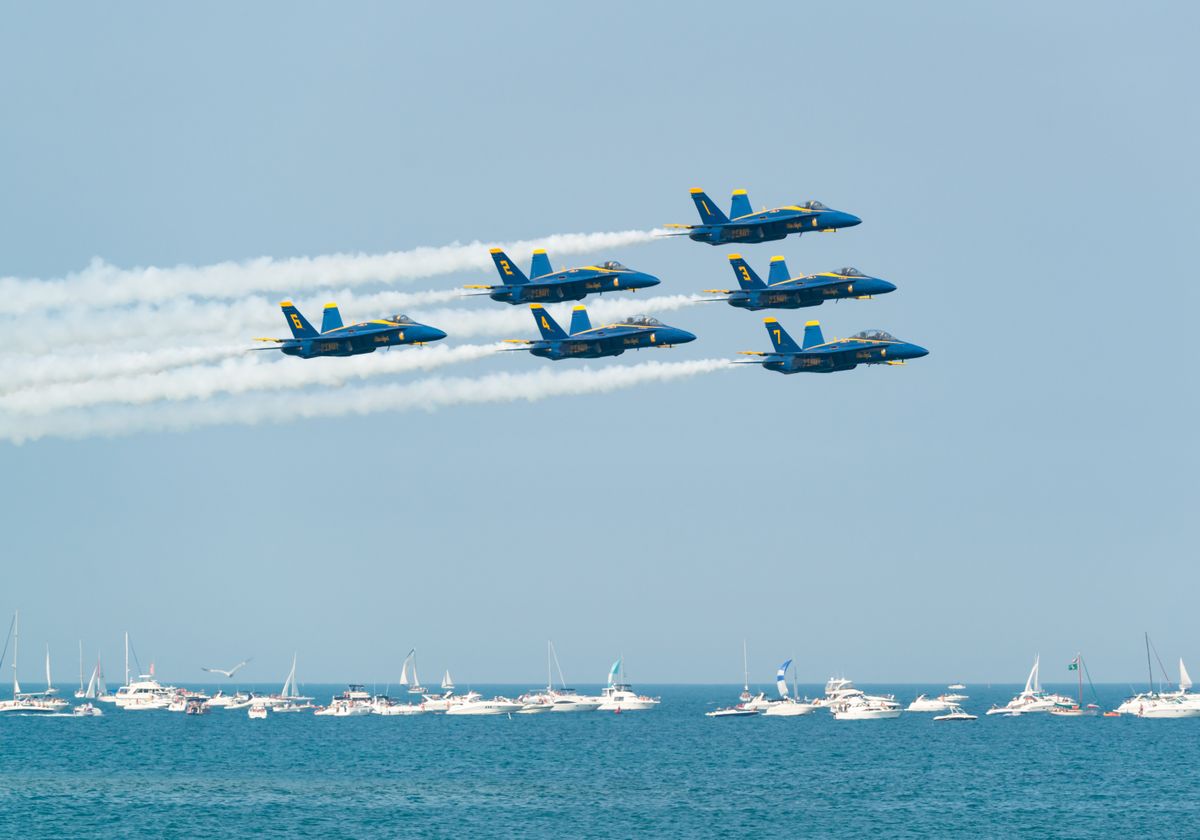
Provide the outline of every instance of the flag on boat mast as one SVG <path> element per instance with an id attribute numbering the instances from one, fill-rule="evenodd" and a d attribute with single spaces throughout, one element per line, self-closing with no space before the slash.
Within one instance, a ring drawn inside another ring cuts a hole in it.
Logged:
<path id="1" fill-rule="evenodd" d="M 1078 656 L 1070 662 L 1068 666 L 1068 671 L 1074 671 L 1078 670 L 1079 664 L 1079 660 Z"/>

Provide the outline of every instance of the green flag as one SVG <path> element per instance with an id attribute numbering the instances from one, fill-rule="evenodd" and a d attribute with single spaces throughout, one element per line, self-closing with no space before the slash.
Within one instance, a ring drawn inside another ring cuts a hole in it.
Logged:
<path id="1" fill-rule="evenodd" d="M 1069 671 L 1073 671 L 1078 670 L 1078 661 L 1074 661 L 1069 664 L 1068 669 Z"/>

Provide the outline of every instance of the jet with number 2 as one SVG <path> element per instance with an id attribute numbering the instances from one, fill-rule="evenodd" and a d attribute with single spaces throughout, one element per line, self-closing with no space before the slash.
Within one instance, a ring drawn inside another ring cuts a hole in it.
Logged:
<path id="1" fill-rule="evenodd" d="M 927 356 L 929 351 L 918 345 L 902 341 L 881 330 L 867 330 L 846 338 L 825 342 L 818 320 L 806 322 L 803 345 L 798 345 L 774 317 L 763 319 L 774 347 L 773 352 L 740 351 L 744 355 L 761 356 L 763 361 L 739 362 L 743 364 L 760 364 L 766 369 L 785 374 L 803 372 L 826 373 L 853 369 L 859 365 L 881 364 L 902 365 L 908 360 Z"/>
<path id="2" fill-rule="evenodd" d="M 286 320 L 293 333 L 293 339 L 259 338 L 254 340 L 274 343 L 278 346 L 255 349 L 277 349 L 288 355 L 310 358 L 322 356 L 349 356 L 370 353 L 381 347 L 421 344 L 446 338 L 446 333 L 439 329 L 412 321 L 408 316 L 397 314 L 385 319 L 368 321 L 344 326 L 337 304 L 330 303 L 325 306 L 321 331 L 317 331 L 290 301 L 283 301 L 280 305 Z"/>
<path id="3" fill-rule="evenodd" d="M 780 240 L 792 234 L 832 231 L 861 224 L 861 219 L 851 214 L 831 209 L 817 200 L 754 212 L 744 188 L 733 191 L 731 210 L 728 216 L 717 207 L 702 189 L 692 188 L 691 195 L 701 218 L 701 225 L 667 224 L 666 228 L 679 229 L 681 233 L 669 235 L 686 235 L 693 240 L 715 245 L 734 243 L 755 243 Z"/>
<path id="4" fill-rule="evenodd" d="M 507 339 L 509 343 L 528 345 L 511 350 L 527 350 L 531 354 L 556 361 L 569 358 L 596 358 L 620 355 L 627 350 L 658 347 L 670 347 L 695 340 L 696 336 L 690 332 L 663 324 L 656 319 L 643 315 L 635 316 L 613 324 L 592 328 L 585 306 L 580 305 L 573 308 L 569 334 L 565 332 L 540 304 L 531 304 L 530 308 L 542 336 L 542 340 Z"/>
<path id="5" fill-rule="evenodd" d="M 651 275 L 633 270 L 615 261 L 607 261 L 600 264 L 554 271 L 544 249 L 533 252 L 530 276 L 526 276 L 501 249 L 491 249 L 491 254 L 502 281 L 502 285 L 467 285 L 466 289 L 480 289 L 494 300 L 512 304 L 582 300 L 588 295 L 619 291 L 633 291 L 658 285 L 661 280 Z"/>
<path id="6" fill-rule="evenodd" d="M 847 267 L 834 271 L 791 278 L 783 256 L 771 257 L 768 280 L 764 282 L 739 254 L 730 254 L 729 259 L 740 286 L 740 290 L 710 289 L 706 293 L 727 295 L 723 299 L 732 306 L 755 311 L 765 309 L 791 309 L 821 305 L 825 301 L 851 298 L 864 299 L 894 291 L 896 286 L 887 281 L 865 275 L 854 268 Z"/>

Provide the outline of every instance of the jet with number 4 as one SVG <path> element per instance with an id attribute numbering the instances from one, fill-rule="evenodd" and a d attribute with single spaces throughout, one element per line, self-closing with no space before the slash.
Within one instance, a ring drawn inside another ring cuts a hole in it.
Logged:
<path id="1" fill-rule="evenodd" d="M 288 355 L 309 358 L 321 356 L 349 356 L 370 353 L 381 347 L 421 344 L 446 338 L 446 333 L 437 328 L 417 323 L 407 316 L 399 314 L 383 319 L 344 325 L 338 307 L 333 302 L 325 305 L 320 333 L 316 330 L 290 301 L 283 301 L 280 305 L 284 316 L 293 334 L 293 339 L 256 338 L 255 341 L 272 342 L 278 346 L 255 349 L 277 349 Z"/>
<path id="2" fill-rule="evenodd" d="M 585 307 L 581 305 L 574 307 L 570 324 L 570 332 L 565 332 L 540 304 L 530 304 L 531 312 L 542 336 L 542 340 L 507 339 L 508 343 L 528 345 L 511 350 L 526 350 L 534 355 L 557 361 L 569 358 L 596 358 L 621 355 L 627 350 L 658 347 L 670 347 L 695 340 L 696 336 L 690 332 L 663 324 L 652 317 L 641 315 L 596 328 L 592 327 Z"/>
<path id="3" fill-rule="evenodd" d="M 729 260 L 741 288 L 737 290 L 723 289 L 708 289 L 705 293 L 726 295 L 722 299 L 732 306 L 755 311 L 765 309 L 791 309 L 821 305 L 824 301 L 850 298 L 864 299 L 894 291 L 896 286 L 887 281 L 865 275 L 854 268 L 847 267 L 834 271 L 791 278 L 783 256 L 771 257 L 768 281 L 762 280 L 739 254 L 730 254 Z"/>
<path id="4" fill-rule="evenodd" d="M 554 271 L 544 249 L 533 251 L 531 273 L 528 278 L 501 249 L 491 249 L 491 254 L 502 281 L 502 285 L 469 285 L 464 288 L 481 290 L 494 300 L 512 304 L 582 300 L 588 295 L 619 291 L 633 291 L 658 285 L 661 280 L 651 275 L 633 270 L 615 261 L 607 261 L 600 264 Z"/>
<path id="5" fill-rule="evenodd" d="M 701 225 L 667 224 L 666 228 L 677 229 L 682 232 L 673 235 L 686 235 L 693 240 L 714 245 L 733 243 L 754 243 L 780 240 L 792 234 L 832 231 L 861 224 L 861 219 L 851 214 L 831 209 L 817 200 L 754 212 L 745 189 L 733 191 L 731 210 L 728 216 L 717 207 L 702 189 L 694 188 L 690 191 L 701 219 Z"/>
<path id="6" fill-rule="evenodd" d="M 853 369 L 859 365 L 881 364 L 902 365 L 908 360 L 927 356 L 929 351 L 918 345 L 902 341 L 881 330 L 866 330 L 848 338 L 825 341 L 818 321 L 808 321 L 805 326 L 803 345 L 797 344 L 775 318 L 767 317 L 764 321 L 774 347 L 773 352 L 741 351 L 742 355 L 761 356 L 763 361 L 739 362 L 745 364 L 760 364 L 766 369 L 785 374 L 803 372 L 826 373 Z"/>

